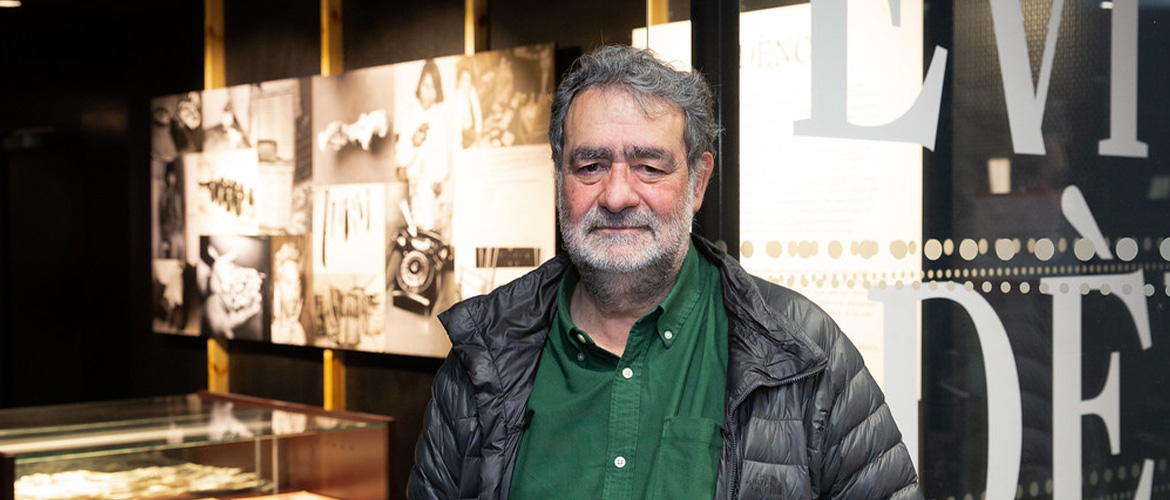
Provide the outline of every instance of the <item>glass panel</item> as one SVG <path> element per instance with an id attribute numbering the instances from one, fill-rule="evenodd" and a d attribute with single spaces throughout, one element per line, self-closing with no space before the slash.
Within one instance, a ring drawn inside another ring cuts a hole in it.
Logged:
<path id="1" fill-rule="evenodd" d="M 1167 161 L 1168 108 L 1165 96 L 1168 39 L 1159 27 L 1170 15 L 1164 6 L 1146 2 L 994 2 L 932 2 L 929 22 L 936 32 L 933 42 L 952 51 L 938 148 L 929 156 L 925 256 L 927 279 L 956 282 L 966 287 L 967 304 L 945 301 L 924 302 L 923 476 L 931 483 L 930 496 L 939 497 L 987 494 L 987 498 L 1165 498 L 1167 278 L 1170 165 Z M 986 346 L 998 341 L 1009 349 L 991 353 Z"/>
<path id="2" fill-rule="evenodd" d="M 922 85 L 922 1 L 901 1 L 893 24 L 888 2 L 860 1 L 837 5 L 782 2 L 750 2 L 740 19 L 741 50 L 740 95 L 740 253 L 745 269 L 801 292 L 823 307 L 851 337 L 878 383 L 887 381 L 887 359 L 897 359 L 895 366 L 914 370 L 917 353 L 913 344 L 890 346 L 883 330 L 883 303 L 871 298 L 874 290 L 905 287 L 920 279 L 922 146 L 909 141 L 896 123 L 914 103 Z M 916 419 L 914 379 L 884 385 L 896 417 Z M 814 15 L 823 21 L 814 25 Z"/>
<path id="3" fill-rule="evenodd" d="M 815 2 L 741 1 L 740 256 L 748 270 L 810 296 L 833 315 L 865 357 L 918 464 L 927 498 L 1166 498 L 1168 387 L 1166 339 L 1170 299 L 1170 104 L 1166 103 L 1168 35 L 1156 25 L 1170 22 L 1170 10 L 1156 3 L 1016 1 L 965 2 L 864 0 Z M 634 38 L 686 68 L 690 60 L 690 28 L 681 24 L 654 25 Z"/>
<path id="4" fill-rule="evenodd" d="M 316 416 L 273 408 L 248 407 L 223 401 L 206 400 L 193 395 L 171 396 L 123 401 L 47 406 L 0 410 L 0 452 L 14 455 L 22 462 L 61 455 L 78 455 L 109 452 L 126 452 L 144 449 L 198 446 L 206 443 L 382 426 L 380 424 L 327 416 Z"/>
<path id="5" fill-rule="evenodd" d="M 257 494 L 308 491 L 344 498 L 386 498 L 389 493 L 391 419 L 361 414 L 336 412 L 252 398 L 201 393 L 191 395 L 0 410 L 0 451 L 5 464 L 14 457 L 14 483 L 0 488 L 13 488 L 16 499 L 135 498 L 164 499 L 253 496 Z"/>
<path id="6" fill-rule="evenodd" d="M 875 0 L 799 3 L 741 1 L 741 257 L 748 270 L 807 294 L 833 315 L 864 355 L 918 463 L 927 498 L 1165 498 L 1167 352 L 1165 348 L 1170 269 L 1170 164 L 1166 157 L 1170 111 L 1165 98 L 1167 39 L 1156 27 L 1170 16 L 1165 7 L 1139 2 L 923 2 Z"/>

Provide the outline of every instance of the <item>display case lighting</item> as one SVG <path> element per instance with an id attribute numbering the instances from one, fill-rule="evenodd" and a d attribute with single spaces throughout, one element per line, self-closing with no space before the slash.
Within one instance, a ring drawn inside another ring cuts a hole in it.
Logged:
<path id="1" fill-rule="evenodd" d="M 21 6 L 22 2 L 19 0 L 0 0 L 0 8 L 16 8 Z"/>

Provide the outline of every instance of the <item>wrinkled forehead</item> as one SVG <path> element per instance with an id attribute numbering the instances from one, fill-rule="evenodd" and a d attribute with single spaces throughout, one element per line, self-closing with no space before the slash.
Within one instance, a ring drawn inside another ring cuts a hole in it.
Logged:
<path id="1" fill-rule="evenodd" d="M 641 122 L 648 128 L 654 129 L 674 123 L 681 125 L 678 140 L 685 140 L 686 117 L 681 108 L 676 104 L 664 98 L 631 90 L 623 86 L 614 85 L 589 87 L 576 94 L 568 107 L 563 129 L 565 147 L 581 138 L 582 133 L 589 135 L 596 132 L 597 127 L 607 128 L 612 125 L 627 124 Z M 590 124 L 582 129 L 583 121 Z"/>
<path id="2" fill-rule="evenodd" d="M 599 84 L 585 88 L 576 94 L 570 104 L 569 108 L 570 114 L 583 96 L 592 95 L 600 99 L 604 102 L 625 98 L 629 98 L 635 101 L 648 118 L 656 118 L 674 113 L 682 113 L 682 108 L 677 104 L 664 97 L 639 91 L 627 85 L 617 84 Z"/>
<path id="3" fill-rule="evenodd" d="M 589 87 L 577 94 L 570 105 L 564 126 L 563 159 L 567 161 L 597 159 L 637 158 L 652 159 L 683 156 L 670 151 L 677 147 L 685 147 L 685 119 L 680 108 L 671 101 L 647 94 L 641 94 L 619 86 Z"/>

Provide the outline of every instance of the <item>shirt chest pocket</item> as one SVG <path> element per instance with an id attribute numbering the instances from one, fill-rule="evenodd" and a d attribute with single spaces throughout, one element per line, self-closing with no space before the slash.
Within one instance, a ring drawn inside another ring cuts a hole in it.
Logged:
<path id="1" fill-rule="evenodd" d="M 660 443 L 654 461 L 648 485 L 648 499 L 710 499 L 713 495 L 722 441 L 719 425 L 712 419 L 697 417 L 670 417 L 664 421 Z"/>

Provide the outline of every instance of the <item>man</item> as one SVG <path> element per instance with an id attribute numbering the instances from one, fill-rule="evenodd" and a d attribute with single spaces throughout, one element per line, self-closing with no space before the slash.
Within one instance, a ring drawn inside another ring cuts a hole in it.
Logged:
<path id="1" fill-rule="evenodd" d="M 437 374 L 408 489 L 409 498 L 665 498 L 900 499 L 921 497 L 909 456 L 882 396 L 854 347 L 824 312 L 796 293 L 751 276 L 708 241 L 688 234 L 713 168 L 712 148 L 718 129 L 711 110 L 712 93 L 699 75 L 674 71 L 646 52 L 626 47 L 606 47 L 580 58 L 553 98 L 549 135 L 556 167 L 559 221 L 567 253 L 489 294 L 464 301 L 440 316 L 454 342 L 452 352 Z"/>

